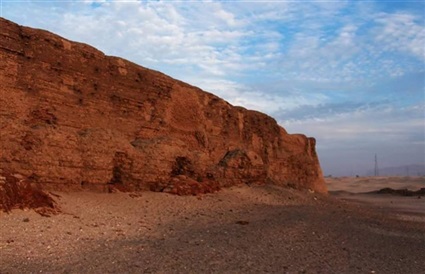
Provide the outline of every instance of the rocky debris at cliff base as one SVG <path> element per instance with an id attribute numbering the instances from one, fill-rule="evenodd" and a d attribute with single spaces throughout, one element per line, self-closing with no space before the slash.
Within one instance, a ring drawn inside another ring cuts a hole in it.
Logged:
<path id="1" fill-rule="evenodd" d="M 212 193 L 216 192 L 220 190 L 220 184 L 214 181 L 197 181 L 193 179 L 183 175 L 179 175 L 173 178 L 169 183 L 161 192 L 163 192 L 178 195 L 194 195 L 194 196 L 202 194 Z"/>
<path id="2" fill-rule="evenodd" d="M 40 187 L 26 179 L 20 174 L 13 174 L 5 172 L 0 172 L 0 210 L 7 213 L 14 209 L 32 209 L 39 214 L 46 217 L 60 213 L 60 208 L 54 199 L 48 194 L 43 191 Z"/>

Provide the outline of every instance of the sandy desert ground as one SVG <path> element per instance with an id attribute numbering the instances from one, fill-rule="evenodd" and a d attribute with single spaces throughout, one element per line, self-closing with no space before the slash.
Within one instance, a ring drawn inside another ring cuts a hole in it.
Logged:
<path id="1" fill-rule="evenodd" d="M 383 194 L 375 194 L 371 192 L 386 188 L 391 188 L 396 190 L 405 189 L 412 191 L 416 191 L 425 188 L 425 177 L 416 177 L 363 177 L 355 178 L 351 177 L 333 178 L 326 178 L 328 188 L 331 195 L 339 199 L 348 200 L 366 205 L 381 211 L 385 211 L 402 220 L 413 220 L 425 223 L 425 196 L 414 195 L 410 196 Z"/>
<path id="2" fill-rule="evenodd" d="M 98 193 L 86 192 L 74 193 L 54 192 L 62 210 L 61 214 L 44 218 L 33 211 L 14 210 L 11 214 L 0 213 L 0 273 L 338 273 L 423 273 L 425 266 L 425 198 L 358 193 L 386 187 L 403 188 L 423 187 L 425 179 L 357 178 L 327 178 L 330 194 L 327 196 L 270 186 L 241 186 L 222 190 L 217 193 L 200 196 L 175 196 L 163 193 Z"/>

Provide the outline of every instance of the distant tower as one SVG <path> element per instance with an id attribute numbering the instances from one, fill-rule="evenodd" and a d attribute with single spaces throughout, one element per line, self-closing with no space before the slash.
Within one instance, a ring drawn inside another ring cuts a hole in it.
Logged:
<path id="1" fill-rule="evenodd" d="M 377 154 L 375 154 L 375 165 L 374 174 L 375 176 L 379 176 L 379 174 L 378 161 Z"/>

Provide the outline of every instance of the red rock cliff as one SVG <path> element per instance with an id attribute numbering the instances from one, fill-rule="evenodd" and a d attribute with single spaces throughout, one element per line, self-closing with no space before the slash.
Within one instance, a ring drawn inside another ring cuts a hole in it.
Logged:
<path id="1" fill-rule="evenodd" d="M 315 139 L 289 134 L 270 117 L 261 113 L 234 106 L 211 94 L 160 73 L 119 58 L 107 56 L 90 46 L 70 41 L 48 32 L 20 26 L 0 18 L 0 80 L 1 86 L 0 109 L 1 124 L 0 155 L 0 169 L 17 172 L 46 186 L 53 188 L 78 188 L 83 187 L 104 189 L 112 185 L 131 190 L 153 189 L 159 191 L 172 188 L 174 183 L 209 184 L 213 182 L 221 187 L 243 183 L 266 182 L 303 189 L 308 188 L 321 192 L 327 192 L 315 149 Z"/>

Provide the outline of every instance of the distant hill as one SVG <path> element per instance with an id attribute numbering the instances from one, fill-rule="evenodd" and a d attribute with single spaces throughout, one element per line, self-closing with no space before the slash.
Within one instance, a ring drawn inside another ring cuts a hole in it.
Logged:
<path id="1" fill-rule="evenodd" d="M 379 175 L 382 176 L 425 176 L 425 165 L 421 165 L 417 164 L 418 165 L 407 165 L 394 167 L 390 167 L 380 168 L 379 171 Z M 366 175 L 374 175 L 374 170 L 369 170 Z"/>

